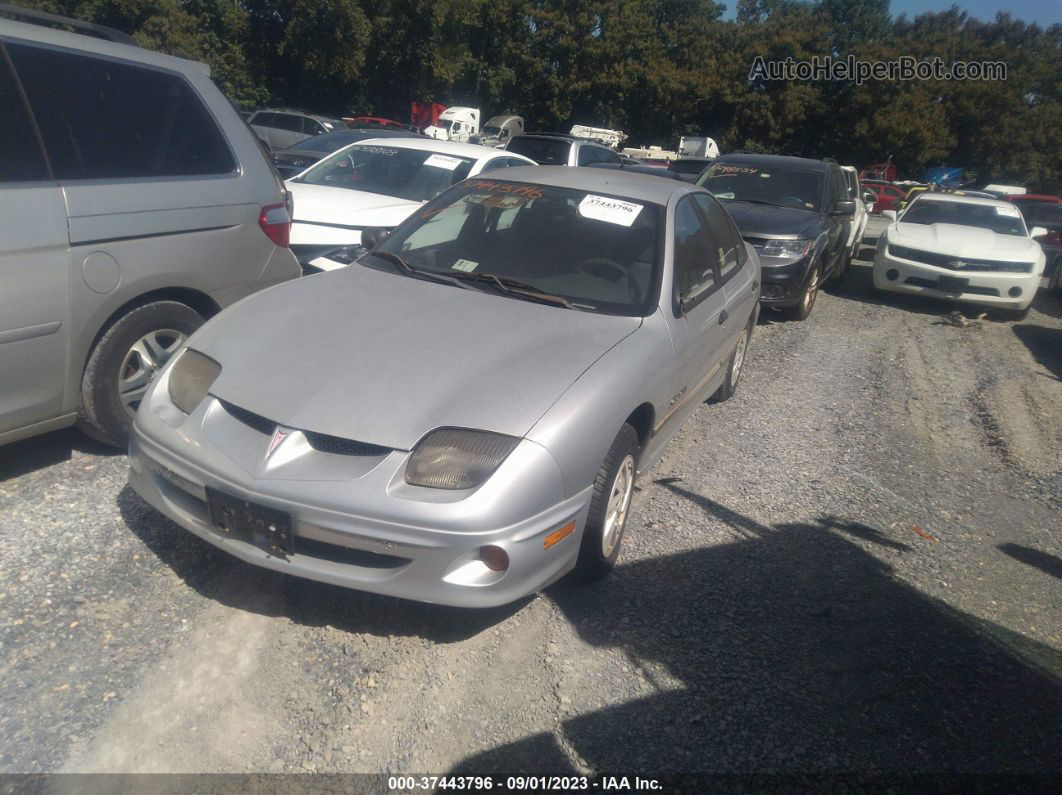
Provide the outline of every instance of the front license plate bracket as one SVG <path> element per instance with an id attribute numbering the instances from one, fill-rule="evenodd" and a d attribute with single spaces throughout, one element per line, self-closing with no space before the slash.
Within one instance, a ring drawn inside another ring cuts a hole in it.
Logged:
<path id="1" fill-rule="evenodd" d="M 938 283 L 938 289 L 949 293 L 960 294 L 969 286 L 969 279 L 950 276 L 940 276 Z"/>
<path id="2" fill-rule="evenodd" d="M 294 553 L 293 521 L 289 513 L 257 504 L 207 487 L 206 491 L 211 521 L 223 536 L 250 543 L 271 554 L 285 559 Z"/>

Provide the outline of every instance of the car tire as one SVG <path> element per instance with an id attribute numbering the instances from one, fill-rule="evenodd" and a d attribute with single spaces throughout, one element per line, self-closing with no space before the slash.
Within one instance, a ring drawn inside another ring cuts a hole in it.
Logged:
<path id="1" fill-rule="evenodd" d="M 750 342 L 753 330 L 753 324 L 751 319 L 727 364 L 727 368 L 723 383 L 713 395 L 711 399 L 714 403 L 724 402 L 732 397 L 736 391 L 743 368 L 747 352 L 748 343 Z"/>
<path id="2" fill-rule="evenodd" d="M 583 532 L 576 570 L 578 577 L 588 583 L 604 577 L 613 569 L 618 558 L 629 513 L 637 467 L 637 458 L 640 447 L 637 432 L 630 424 L 624 424 L 612 444 L 596 476 L 587 521 Z"/>
<path id="3" fill-rule="evenodd" d="M 786 317 L 791 320 L 802 321 L 809 317 L 813 309 L 821 283 L 822 271 L 821 262 L 813 265 L 807 282 L 798 303 L 785 311 Z"/>
<path id="4" fill-rule="evenodd" d="M 104 443 L 118 447 L 127 447 L 132 418 L 139 400 L 156 372 L 204 321 L 203 317 L 186 305 L 175 301 L 157 301 L 137 307 L 115 321 L 102 335 L 91 352 L 83 374 L 78 426 L 83 432 Z"/>

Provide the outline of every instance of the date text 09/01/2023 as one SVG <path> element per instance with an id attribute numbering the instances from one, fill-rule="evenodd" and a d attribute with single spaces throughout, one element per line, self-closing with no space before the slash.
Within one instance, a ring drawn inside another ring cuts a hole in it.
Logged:
<path id="1" fill-rule="evenodd" d="M 660 791 L 664 788 L 657 779 L 626 776 L 602 776 L 591 779 L 585 776 L 485 776 L 392 776 L 388 778 L 388 789 L 393 792 L 452 790 L 474 791 L 593 791 Z"/>

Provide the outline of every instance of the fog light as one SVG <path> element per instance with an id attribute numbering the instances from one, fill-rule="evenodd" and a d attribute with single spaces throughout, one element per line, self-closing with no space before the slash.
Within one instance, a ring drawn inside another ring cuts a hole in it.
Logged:
<path id="1" fill-rule="evenodd" d="M 506 571 L 509 565 L 509 558 L 504 549 L 496 546 L 482 546 L 479 551 L 481 561 L 492 571 Z"/>
<path id="2" fill-rule="evenodd" d="M 1011 298 L 1012 297 L 1016 298 L 1022 295 L 1022 289 L 1018 286 L 1014 286 L 1009 289 L 1008 294 Z"/>
<path id="3" fill-rule="evenodd" d="M 890 281 L 896 281 L 899 276 L 899 272 L 895 269 L 890 269 L 886 271 L 886 278 Z"/>

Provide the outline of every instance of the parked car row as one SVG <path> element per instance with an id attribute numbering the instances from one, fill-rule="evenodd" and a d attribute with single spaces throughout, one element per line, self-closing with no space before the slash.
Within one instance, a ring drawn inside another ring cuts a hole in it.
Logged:
<path id="1" fill-rule="evenodd" d="M 7 110 L 5 140 L 17 157 L 0 160 L 0 270 L 5 304 L 0 323 L 0 444 L 75 423 L 109 444 L 128 445 L 132 489 L 175 524 L 244 561 L 293 575 L 385 594 L 460 606 L 498 606 L 540 589 L 572 570 L 589 579 L 608 574 L 620 553 L 635 484 L 702 401 L 734 395 L 761 305 L 808 318 L 821 285 L 841 282 L 863 237 L 867 200 L 855 172 L 829 160 L 738 154 L 716 158 L 695 177 L 625 162 L 609 148 L 583 138 L 550 134 L 512 135 L 503 149 L 375 129 L 368 138 L 332 120 L 282 109 L 260 111 L 332 128 L 306 134 L 286 163 L 293 175 L 282 183 L 252 132 L 198 65 L 141 49 L 119 35 L 91 38 L 35 23 L 29 12 L 0 31 L 0 98 Z M 1002 307 L 1022 309 L 1032 300 L 1045 258 L 1014 203 L 928 192 L 913 200 L 879 241 L 875 286 L 963 300 L 995 296 Z M 293 249 L 312 270 L 327 271 L 302 279 Z"/>

